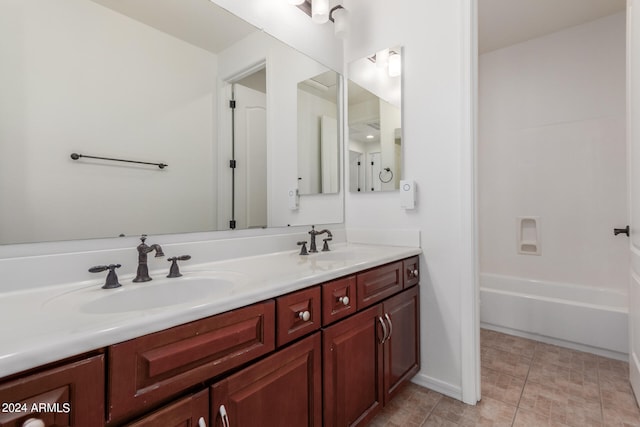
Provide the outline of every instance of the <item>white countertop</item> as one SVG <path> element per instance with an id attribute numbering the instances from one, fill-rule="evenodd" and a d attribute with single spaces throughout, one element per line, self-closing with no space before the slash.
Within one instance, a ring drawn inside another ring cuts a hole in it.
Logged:
<path id="1" fill-rule="evenodd" d="M 408 247 L 350 244 L 334 244 L 331 252 L 300 256 L 297 250 L 202 264 L 192 265 L 187 261 L 181 263 L 182 278 L 165 279 L 166 271 L 151 271 L 153 281 L 145 283 L 132 283 L 132 276 L 120 276 L 121 289 L 101 289 L 106 273 L 91 281 L 0 294 L 0 378 L 31 368 L 192 321 L 234 309 L 390 262 L 420 254 L 420 248 Z M 147 289 L 152 297 L 156 285 L 156 291 L 170 289 L 174 285 L 176 298 L 171 305 L 142 309 L 132 309 L 136 304 L 136 298 L 143 300 Z M 211 277 L 231 281 L 215 283 L 219 288 L 206 297 L 192 298 L 188 295 L 191 282 L 202 277 Z M 111 309 L 107 303 L 105 312 L 97 312 L 90 308 L 95 301 L 101 304 L 116 295 L 114 300 L 128 303 Z"/>

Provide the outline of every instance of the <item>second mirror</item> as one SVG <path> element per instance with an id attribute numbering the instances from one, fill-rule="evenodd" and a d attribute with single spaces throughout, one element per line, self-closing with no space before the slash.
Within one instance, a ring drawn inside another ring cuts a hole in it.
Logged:
<path id="1" fill-rule="evenodd" d="M 402 155 L 401 66 L 402 51 L 400 47 L 393 47 L 349 63 L 348 100 L 349 138 L 349 189 L 353 192 L 393 191 L 398 189 L 401 176 Z"/>

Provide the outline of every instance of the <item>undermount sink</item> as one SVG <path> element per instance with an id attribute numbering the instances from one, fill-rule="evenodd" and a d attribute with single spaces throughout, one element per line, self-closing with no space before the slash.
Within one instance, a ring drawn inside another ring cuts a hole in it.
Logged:
<path id="1" fill-rule="evenodd" d="M 115 289 L 102 289 L 97 285 L 66 293 L 55 297 L 46 302 L 45 305 L 55 305 L 70 304 L 76 306 L 80 312 L 92 314 L 103 314 L 141 311 L 190 303 L 197 305 L 206 303 L 217 298 L 227 297 L 237 292 L 238 287 L 243 285 L 242 275 L 209 275 L 205 273 L 197 273 L 193 275 L 185 275 L 178 278 L 153 280 L 145 283 L 132 283 L 123 279 L 123 286 Z"/>

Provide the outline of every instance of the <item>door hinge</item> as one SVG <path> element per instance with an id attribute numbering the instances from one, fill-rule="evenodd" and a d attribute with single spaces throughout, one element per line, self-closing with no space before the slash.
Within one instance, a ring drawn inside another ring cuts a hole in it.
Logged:
<path id="1" fill-rule="evenodd" d="M 237 160 L 233 159 L 229 161 L 229 167 L 233 169 L 235 169 L 237 165 L 236 161 Z"/>
<path id="2" fill-rule="evenodd" d="M 230 229 L 235 229 L 236 227 L 236 220 L 231 220 L 230 219 L 229 224 Z"/>
<path id="3" fill-rule="evenodd" d="M 236 107 L 236 101 L 234 100 L 230 100 L 229 102 L 229 106 L 231 109 L 235 109 Z"/>

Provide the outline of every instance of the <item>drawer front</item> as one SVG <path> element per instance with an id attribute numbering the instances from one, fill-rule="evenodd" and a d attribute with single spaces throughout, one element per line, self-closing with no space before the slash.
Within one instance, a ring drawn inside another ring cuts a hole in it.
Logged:
<path id="1" fill-rule="evenodd" d="M 0 408 L 0 427 L 15 427 L 22 426 L 27 419 L 34 418 L 42 420 L 46 426 L 70 427 L 104 426 L 104 354 L 93 357 L 14 380 L 0 385 L 0 403 L 11 407 Z"/>
<path id="2" fill-rule="evenodd" d="M 176 395 L 182 391 L 269 352 L 275 349 L 275 310 L 273 301 L 268 301 L 138 338 L 109 347 L 109 422 L 116 422 L 144 412 L 161 401 Z"/>
<path id="3" fill-rule="evenodd" d="M 277 318 L 277 345 L 281 346 L 303 336 L 320 328 L 321 324 L 321 293 L 319 285 L 311 288 L 299 291 L 277 298 L 276 302 Z"/>
<path id="4" fill-rule="evenodd" d="M 359 310 L 376 303 L 402 290 L 403 288 L 403 282 L 402 261 L 384 265 L 364 272 L 357 275 L 357 309 Z"/>
<path id="5" fill-rule="evenodd" d="M 322 320 L 323 326 L 327 325 L 335 321 L 348 316 L 356 312 L 356 276 L 351 276 L 329 282 L 322 285 Z"/>
<path id="6" fill-rule="evenodd" d="M 414 256 L 416 257 L 409 258 L 403 261 L 404 281 L 404 287 L 405 289 L 415 285 L 419 283 L 420 278 L 419 263 L 419 256 Z"/>

